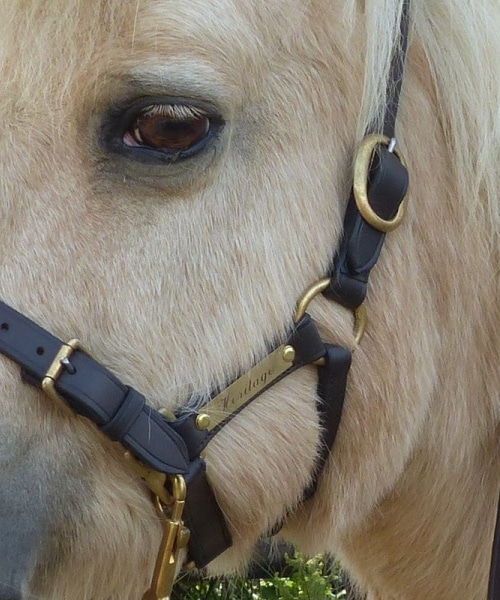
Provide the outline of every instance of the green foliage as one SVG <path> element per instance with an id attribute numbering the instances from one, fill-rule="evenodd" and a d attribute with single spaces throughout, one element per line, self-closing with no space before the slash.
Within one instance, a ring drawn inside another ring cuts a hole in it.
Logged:
<path id="1" fill-rule="evenodd" d="M 287 562 L 294 570 L 290 577 L 283 578 L 276 575 L 268 581 L 272 593 L 268 595 L 262 595 L 263 600 L 335 600 L 345 597 L 345 592 L 342 588 L 342 584 L 338 569 L 333 566 L 321 554 L 305 561 L 299 554 L 292 557 L 287 556 Z"/>
<path id="2" fill-rule="evenodd" d="M 277 573 L 270 573 L 269 578 L 261 579 L 237 580 L 190 580 L 186 578 L 177 583 L 172 594 L 172 600 L 340 600 L 346 598 L 338 568 L 335 564 L 326 557 L 319 555 L 307 560 L 298 554 L 292 556 L 285 555 L 287 566 L 287 577 Z"/>

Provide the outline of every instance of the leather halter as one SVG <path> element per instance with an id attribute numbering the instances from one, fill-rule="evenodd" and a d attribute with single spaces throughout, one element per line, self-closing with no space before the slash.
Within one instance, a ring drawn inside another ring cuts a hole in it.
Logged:
<path id="1" fill-rule="evenodd" d="M 290 335 L 284 344 L 202 407 L 202 412 L 169 416 L 149 406 L 141 393 L 123 383 L 101 364 L 90 357 L 76 339 L 64 343 L 26 317 L 0 301 L 0 352 L 20 365 L 23 381 L 40 388 L 72 418 L 77 414 L 90 419 L 104 434 L 124 447 L 127 464 L 148 486 L 163 526 L 163 537 L 150 589 L 143 600 L 158 600 L 169 597 L 178 566 L 180 550 L 186 546 L 189 565 L 202 568 L 231 545 L 231 536 L 206 475 L 205 462 L 200 455 L 212 438 L 242 409 L 277 382 L 305 365 L 316 365 L 318 370 L 317 409 L 322 433 L 319 442 L 319 456 L 311 484 L 304 493 L 304 500 L 314 493 L 322 469 L 330 453 L 340 421 L 351 357 L 349 349 L 323 342 L 312 319 L 306 312 L 308 303 L 319 293 L 355 312 L 360 339 L 364 325 L 363 303 L 371 270 L 377 262 L 386 234 L 399 224 L 404 214 L 408 175 L 404 160 L 395 148 L 395 127 L 408 40 L 410 0 L 404 0 L 400 22 L 400 36 L 394 50 L 389 73 L 382 135 L 369 133 L 360 145 L 355 165 L 353 189 L 345 214 L 343 235 L 329 276 L 308 290 L 299 304 Z M 500 520 L 498 518 L 490 574 L 489 600 L 500 600 Z"/>

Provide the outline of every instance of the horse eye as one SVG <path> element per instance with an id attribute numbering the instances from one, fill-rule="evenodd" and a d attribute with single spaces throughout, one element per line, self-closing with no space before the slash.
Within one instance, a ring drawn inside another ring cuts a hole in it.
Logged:
<path id="1" fill-rule="evenodd" d="M 180 155 L 185 152 L 197 150 L 197 146 L 207 138 L 211 127 L 211 121 L 205 112 L 194 106 L 178 104 L 158 104 L 144 107 L 135 118 L 123 136 L 123 144 L 129 148 L 147 148 L 175 156 Z"/>

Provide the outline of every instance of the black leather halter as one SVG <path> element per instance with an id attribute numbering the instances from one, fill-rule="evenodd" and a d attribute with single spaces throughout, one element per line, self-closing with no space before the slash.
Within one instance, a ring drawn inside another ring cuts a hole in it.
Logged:
<path id="1" fill-rule="evenodd" d="M 73 418 L 75 413 L 93 421 L 100 431 L 124 447 L 127 463 L 143 480 L 151 491 L 164 527 L 164 534 L 151 587 L 144 599 L 156 600 L 169 595 L 181 549 L 187 545 L 188 562 L 200 569 L 231 545 L 231 537 L 206 475 L 205 463 L 200 454 L 216 433 L 250 402 L 278 381 L 305 365 L 317 364 L 318 374 L 318 415 L 322 433 L 319 442 L 319 457 L 310 487 L 303 493 L 305 499 L 314 493 L 319 476 L 331 450 L 340 421 L 351 357 L 349 349 L 323 342 L 313 321 L 304 309 L 317 291 L 323 291 L 327 297 L 351 309 L 358 309 L 364 300 L 370 271 L 377 261 L 386 233 L 400 221 L 408 183 L 408 172 L 394 147 L 394 132 L 408 38 L 409 4 L 408 0 L 403 5 L 399 43 L 394 51 L 390 72 L 383 130 L 384 136 L 369 135 L 362 144 L 358 157 L 353 190 L 346 213 L 343 237 L 329 278 L 312 288 L 296 317 L 288 340 L 265 359 L 203 407 L 208 414 L 181 414 L 172 420 L 150 406 L 142 394 L 122 382 L 106 368 L 88 355 L 77 340 L 63 342 L 9 306 L 0 302 L 0 352 L 20 365 L 23 381 L 41 389 Z M 227 413 L 225 417 L 210 427 L 210 408 L 213 403 Z"/>
<path id="2" fill-rule="evenodd" d="M 316 293 L 323 292 L 326 297 L 358 312 L 365 298 L 370 271 L 377 262 L 387 232 L 396 227 L 403 216 L 408 177 L 406 166 L 395 148 L 395 126 L 408 40 L 410 1 L 405 0 L 402 9 L 399 39 L 394 51 L 389 74 L 382 135 L 368 134 L 358 151 L 352 192 L 345 215 L 343 236 L 329 277 L 313 287 L 295 320 L 289 338 L 266 359 L 202 407 L 203 413 L 178 414 L 173 420 L 151 407 L 137 390 L 123 383 L 101 364 L 90 357 L 75 339 L 66 344 L 7 305 L 0 301 L 0 352 L 20 365 L 23 381 L 41 389 L 73 418 L 75 413 L 92 420 L 100 431 L 124 447 L 127 463 L 143 480 L 152 492 L 153 499 L 164 524 L 164 535 L 151 587 L 144 600 L 157 600 L 169 595 L 176 569 L 180 549 L 187 544 L 188 562 L 201 569 L 231 545 L 231 536 L 206 475 L 205 462 L 200 455 L 212 438 L 242 409 L 277 382 L 303 366 L 315 364 L 318 370 L 317 407 L 322 434 L 319 443 L 319 458 L 309 487 L 303 497 L 309 498 L 316 489 L 318 478 L 331 450 L 340 421 L 351 357 L 349 349 L 322 342 L 313 319 L 305 312 L 308 302 Z M 496 575 L 500 552 L 500 533 L 497 533 L 492 564 L 489 600 L 500 600 L 500 583 Z M 210 426 L 210 408 L 213 403 L 227 415 Z"/>

